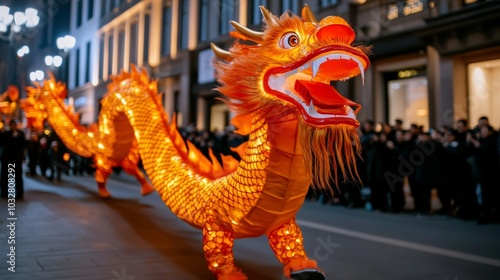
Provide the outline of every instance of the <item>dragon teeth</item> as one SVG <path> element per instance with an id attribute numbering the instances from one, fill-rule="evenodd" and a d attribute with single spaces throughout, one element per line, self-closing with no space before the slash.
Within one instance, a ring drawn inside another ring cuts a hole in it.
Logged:
<path id="1" fill-rule="evenodd" d="M 308 108 L 308 114 L 312 116 L 318 116 L 319 114 L 316 110 L 314 106 L 312 99 L 311 102 Z"/>
<path id="2" fill-rule="evenodd" d="M 316 76 L 319 70 L 320 64 L 321 66 L 321 61 L 319 59 L 312 61 L 312 78 L 313 80 Z"/>
<path id="3" fill-rule="evenodd" d="M 272 90 L 281 90 L 282 87 L 285 83 L 286 78 L 285 75 L 281 75 L 281 74 L 279 75 L 272 75 L 269 77 L 268 84 Z"/>

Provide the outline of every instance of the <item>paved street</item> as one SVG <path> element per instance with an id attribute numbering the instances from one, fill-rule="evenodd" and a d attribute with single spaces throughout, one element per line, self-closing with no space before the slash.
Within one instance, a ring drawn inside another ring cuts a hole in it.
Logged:
<path id="1" fill-rule="evenodd" d="M 7 218 L 8 206 L 4 198 L 0 203 L 0 279 L 24 279 L 141 280 L 214 279 L 207 269 L 202 250 L 201 233 L 180 221 L 164 205 L 156 194 L 145 197 L 140 197 L 138 184 L 129 175 L 111 175 L 108 185 L 114 199 L 104 200 L 97 197 L 93 178 L 89 176 L 81 177 L 65 176 L 62 183 L 50 183 L 42 178 L 35 180 L 25 177 L 25 200 L 15 202 L 15 273 L 7 270 L 12 265 L 6 262 L 10 251 L 7 237 L 12 234 Z M 306 202 L 298 217 L 304 233 L 306 248 L 311 257 L 315 257 L 327 274 L 327 279 L 372 280 L 414 280 L 419 279 L 442 280 L 500 280 L 500 225 L 483 225 L 440 216 L 418 217 L 408 213 L 400 214 L 386 214 Z M 265 238 L 237 240 L 235 250 L 236 261 L 251 279 L 284 279 L 281 275 L 282 269 L 269 248 Z"/>

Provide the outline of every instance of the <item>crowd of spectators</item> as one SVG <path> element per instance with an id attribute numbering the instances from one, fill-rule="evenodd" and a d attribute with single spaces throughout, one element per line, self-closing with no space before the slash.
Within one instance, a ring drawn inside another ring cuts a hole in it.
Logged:
<path id="1" fill-rule="evenodd" d="M 473 128 L 469 128 L 468 121 L 464 119 L 457 121 L 454 127 L 444 126 L 425 131 L 421 126 L 414 124 L 405 129 L 401 120 L 396 120 L 393 126 L 385 123 L 377 124 L 367 119 L 361 126 L 362 157 L 359 161 L 361 184 L 345 183 L 339 186 L 340 192 L 336 199 L 330 198 L 327 194 L 323 194 L 323 203 L 339 202 L 354 207 L 366 207 L 372 210 L 399 213 L 404 209 L 408 210 L 404 186 L 409 186 L 410 194 L 413 199 L 413 211 L 421 215 L 431 214 L 431 191 L 435 188 L 441 207 L 436 213 L 454 216 L 465 219 L 477 219 L 480 224 L 499 220 L 500 208 L 500 135 L 489 123 L 488 118 L 483 116 Z M 362 198 L 360 185 L 369 195 L 365 202 Z M 312 193 L 312 200 L 319 195 Z"/>

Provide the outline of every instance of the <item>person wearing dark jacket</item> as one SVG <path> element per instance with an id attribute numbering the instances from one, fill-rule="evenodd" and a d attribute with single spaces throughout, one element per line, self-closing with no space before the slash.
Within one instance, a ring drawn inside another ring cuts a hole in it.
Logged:
<path id="1" fill-rule="evenodd" d="M 16 120 L 11 120 L 9 123 L 10 130 L 4 132 L 0 140 L 0 145 L 3 147 L 1 159 L 1 175 L 0 182 L 1 180 L 0 195 L 3 197 L 9 197 L 9 179 L 14 178 L 14 184 L 10 184 L 15 186 L 15 199 L 22 199 L 24 194 L 23 175 L 22 167 L 26 145 L 26 141 L 25 134 L 18 129 Z"/>
<path id="2" fill-rule="evenodd" d="M 479 181 L 481 188 L 482 207 L 478 223 L 488 223 L 492 221 L 493 216 L 498 209 L 499 197 L 499 186 L 498 173 L 499 167 L 497 141 L 496 136 L 492 127 L 488 125 L 479 126 L 476 138 L 469 136 L 468 141 L 472 144 L 475 149 L 474 151 L 477 161 L 479 176 Z"/>
<path id="3" fill-rule="evenodd" d="M 460 207 L 461 201 L 463 201 L 463 191 L 468 182 L 470 174 L 467 159 L 466 149 L 463 143 L 462 143 L 457 140 L 458 132 L 448 127 L 444 132 L 442 148 L 439 149 L 438 158 L 438 182 L 437 186 L 438 196 L 442 205 L 439 213 L 444 214 L 452 214 L 453 208 Z"/>
<path id="4" fill-rule="evenodd" d="M 413 159 L 415 167 L 415 171 L 414 186 L 411 186 L 411 190 L 415 205 L 415 211 L 420 214 L 429 214 L 431 209 L 431 189 L 436 185 L 437 175 L 437 168 L 435 154 L 434 152 L 426 153 L 421 151 L 431 151 L 436 149 L 439 144 L 433 141 L 429 133 L 421 132 L 416 143 L 416 148 L 420 155 L 418 159 Z"/>

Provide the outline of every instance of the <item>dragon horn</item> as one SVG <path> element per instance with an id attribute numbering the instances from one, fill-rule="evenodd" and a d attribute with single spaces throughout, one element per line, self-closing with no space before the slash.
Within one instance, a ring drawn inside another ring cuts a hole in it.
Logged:
<path id="1" fill-rule="evenodd" d="M 270 11 L 265 8 L 265 7 L 261 5 L 260 8 L 262 14 L 266 22 L 270 25 L 277 25 L 277 23 L 274 17 Z"/>
<path id="2" fill-rule="evenodd" d="M 223 60 L 228 61 L 232 60 L 232 58 L 231 54 L 227 51 L 220 48 L 213 43 L 210 44 L 212 50 L 217 57 Z"/>
<path id="3" fill-rule="evenodd" d="M 303 19 L 307 22 L 310 22 L 316 25 L 317 21 L 314 15 L 307 4 L 305 4 L 304 8 L 302 10 L 302 15 Z"/>
<path id="4" fill-rule="evenodd" d="M 230 21 L 230 22 L 235 29 L 235 30 L 248 39 L 253 41 L 257 43 L 262 43 L 264 39 L 263 38 L 263 33 L 261 32 L 254 31 L 246 27 L 245 27 L 234 21 Z"/>

